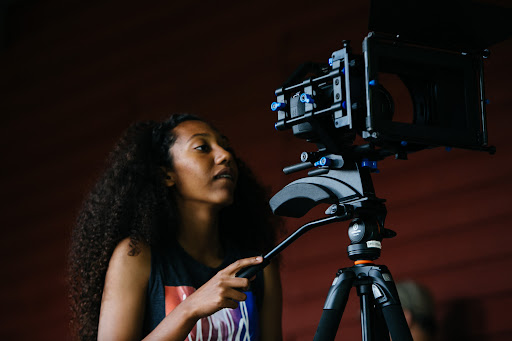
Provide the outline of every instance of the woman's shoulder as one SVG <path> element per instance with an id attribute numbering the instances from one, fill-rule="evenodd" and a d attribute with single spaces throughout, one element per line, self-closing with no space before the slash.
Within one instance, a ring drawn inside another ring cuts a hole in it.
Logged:
<path id="1" fill-rule="evenodd" d="M 143 242 L 135 243 L 128 237 L 118 243 L 114 250 L 109 263 L 109 270 L 115 270 L 127 275 L 138 276 L 147 274 L 147 276 L 142 276 L 149 278 L 149 274 L 151 266 L 151 250 L 150 246 Z"/>
<path id="2" fill-rule="evenodd" d="M 138 256 L 139 254 L 143 256 L 151 255 L 151 247 L 146 243 L 142 241 L 138 241 L 134 242 L 131 237 L 126 237 L 119 242 L 116 246 L 114 253 L 124 253 L 131 256 Z"/>

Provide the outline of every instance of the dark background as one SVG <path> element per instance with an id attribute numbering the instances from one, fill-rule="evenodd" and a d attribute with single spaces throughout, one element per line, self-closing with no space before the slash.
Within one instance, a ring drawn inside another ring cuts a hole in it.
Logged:
<path id="1" fill-rule="evenodd" d="M 299 64 L 309 60 L 325 62 L 332 52 L 342 47 L 342 40 L 351 39 L 354 52 L 361 53 L 361 42 L 368 32 L 369 1 L 272 1 L 176 2 L 11 0 L 0 5 L 2 24 L 0 62 L 1 211 L 0 268 L 0 340 L 63 340 L 68 338 L 68 307 L 65 275 L 70 231 L 83 197 L 101 171 L 104 159 L 122 132 L 135 120 L 162 118 L 177 111 L 200 114 L 220 128 L 273 194 L 301 174 L 285 176 L 281 168 L 298 162 L 301 151 L 316 148 L 293 137 L 290 132 L 277 132 L 272 128 L 277 116 L 269 110 L 275 90 Z M 373 177 L 377 195 L 387 199 L 387 226 L 398 232 L 398 237 L 384 242 L 380 263 L 388 265 L 396 280 L 412 278 L 429 287 L 436 300 L 441 340 L 508 340 L 512 334 L 509 311 L 512 301 L 510 199 L 512 162 L 508 131 L 512 122 L 510 89 L 512 45 L 511 39 L 493 45 L 485 65 L 489 142 L 497 147 L 496 155 L 457 149 L 448 152 L 441 148 L 411 154 L 408 162 L 389 158 L 379 164 L 380 172 Z M 284 329 L 285 340 L 312 340 L 325 297 L 337 269 L 352 265 L 346 254 L 348 223 L 325 226 L 305 235 L 283 253 Z M 337 339 L 360 339 L 359 303 L 353 290 Z M 318 209 L 306 218 L 286 221 L 288 233 L 322 213 Z M 407 108 L 407 98 L 398 86 L 394 91 L 397 107 Z M 508 1 L 486 1 L 511 9 Z"/>

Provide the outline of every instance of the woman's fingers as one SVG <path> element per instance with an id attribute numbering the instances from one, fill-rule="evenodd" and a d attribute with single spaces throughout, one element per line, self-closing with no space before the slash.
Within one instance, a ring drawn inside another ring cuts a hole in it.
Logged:
<path id="1" fill-rule="evenodd" d="M 245 301 L 247 299 L 247 295 L 244 293 L 238 290 L 233 289 L 229 289 L 231 290 L 227 291 L 225 297 L 231 300 L 239 302 L 241 301 Z"/>
<path id="2" fill-rule="evenodd" d="M 230 278 L 226 278 L 223 280 L 223 284 L 227 287 L 245 290 L 248 290 L 250 286 L 250 282 L 249 280 L 245 278 L 229 277 Z"/>
<path id="3" fill-rule="evenodd" d="M 256 265 L 262 262 L 263 261 L 263 257 L 259 256 L 257 257 L 253 257 L 241 259 L 236 261 L 227 267 L 223 270 L 226 274 L 234 276 L 237 272 L 244 268 L 252 265 Z"/>
<path id="4" fill-rule="evenodd" d="M 251 257 L 238 260 L 219 272 L 186 300 L 184 301 L 196 308 L 196 316 L 201 317 L 210 315 L 223 308 L 230 308 L 234 309 L 238 307 L 238 302 L 246 300 L 247 296 L 243 291 L 248 291 L 250 284 L 250 279 L 235 277 L 237 272 L 246 267 L 259 264 L 263 261 L 263 257 Z M 195 299 L 191 300 L 192 296 Z"/>
<path id="5" fill-rule="evenodd" d="M 225 308 L 237 309 L 239 302 L 244 301 L 247 299 L 247 295 L 239 290 L 231 289 L 225 294 L 224 299 L 222 305 Z"/>
<path id="6" fill-rule="evenodd" d="M 234 300 L 228 299 L 226 299 L 224 304 L 223 305 L 224 308 L 229 308 L 234 309 L 238 308 L 238 306 L 239 302 Z"/>

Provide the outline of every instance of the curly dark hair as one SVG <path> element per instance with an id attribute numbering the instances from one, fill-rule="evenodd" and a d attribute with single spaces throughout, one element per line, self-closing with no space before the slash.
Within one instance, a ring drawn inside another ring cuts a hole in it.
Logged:
<path id="1" fill-rule="evenodd" d="M 195 120 L 205 121 L 199 117 L 188 114 L 175 114 L 163 122 L 147 121 L 136 123 L 130 126 L 107 159 L 107 166 L 105 171 L 84 201 L 73 230 L 69 260 L 69 270 L 71 310 L 72 315 L 71 324 L 74 335 L 81 340 L 96 340 L 100 309 L 105 277 L 109 261 L 115 248 L 121 240 L 130 237 L 131 256 L 140 253 L 140 243 L 145 243 L 153 249 L 166 247 L 176 236 L 176 230 L 179 225 L 177 207 L 170 188 L 164 186 L 165 168 L 172 169 L 172 160 L 169 151 L 176 139 L 173 129 L 184 121 Z M 239 177 L 235 191 L 233 204 L 220 211 L 219 218 L 220 236 L 222 241 L 230 245 L 237 245 L 243 249 L 252 250 L 262 253 L 269 251 L 275 243 L 280 222 L 272 213 L 268 204 L 268 193 L 257 181 L 253 174 L 239 158 L 234 155 L 239 171 Z M 239 228 L 242 221 L 244 228 Z"/>

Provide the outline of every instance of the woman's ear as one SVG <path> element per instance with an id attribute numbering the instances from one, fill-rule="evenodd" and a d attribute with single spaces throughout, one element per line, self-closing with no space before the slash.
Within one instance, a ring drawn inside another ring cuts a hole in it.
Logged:
<path id="1" fill-rule="evenodd" d="M 165 175 L 164 178 L 164 182 L 167 187 L 171 187 L 175 185 L 175 177 L 173 172 L 163 167 L 162 166 L 162 170 L 163 170 Z"/>

